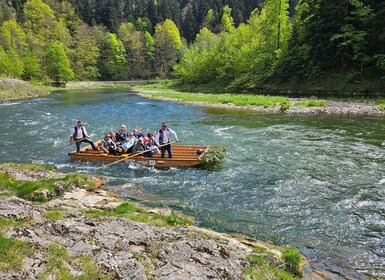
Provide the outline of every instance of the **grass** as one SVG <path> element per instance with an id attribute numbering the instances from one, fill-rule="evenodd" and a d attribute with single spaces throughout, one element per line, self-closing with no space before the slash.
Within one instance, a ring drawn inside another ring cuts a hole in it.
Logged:
<path id="1" fill-rule="evenodd" d="M 293 107 L 294 106 L 305 107 L 323 107 L 327 106 L 327 102 L 324 100 L 316 100 L 312 99 L 310 100 L 305 100 L 294 103 Z"/>
<path id="2" fill-rule="evenodd" d="M 64 216 L 62 212 L 55 210 L 57 211 L 53 211 L 47 212 L 42 215 L 43 217 L 52 221 L 64 220 Z"/>
<path id="3" fill-rule="evenodd" d="M 2 217 L 0 215 L 0 234 L 1 234 L 8 231 L 11 227 L 20 227 L 24 225 L 24 223 L 23 221 L 19 221 L 15 219 Z"/>
<path id="4" fill-rule="evenodd" d="M 222 104 L 238 106 L 245 106 L 269 108 L 278 107 L 282 113 L 283 112 L 289 109 L 293 106 L 310 107 L 321 106 L 325 106 L 327 105 L 326 101 L 322 100 L 311 99 L 293 103 L 287 98 L 283 96 L 273 96 L 257 94 L 225 93 L 209 93 L 185 92 L 186 86 L 181 85 L 176 82 L 170 81 L 162 81 L 157 83 L 151 83 L 135 86 L 134 88 L 141 91 L 146 97 L 154 99 L 166 99 L 176 101 L 215 104 Z"/>
<path id="5" fill-rule="evenodd" d="M 52 275 L 57 280 L 77 279 L 82 280 L 89 280 L 98 279 L 102 280 L 111 278 L 107 275 L 103 274 L 101 270 L 93 263 L 91 258 L 87 256 L 74 257 L 70 256 L 65 250 L 55 245 L 51 245 L 47 247 L 47 262 L 46 267 L 43 273 L 39 276 L 38 280 L 52 279 Z M 82 272 L 81 276 L 75 276 L 70 272 L 69 266 L 73 267 Z"/>
<path id="6" fill-rule="evenodd" d="M 89 217 L 113 217 L 126 218 L 135 221 L 147 223 L 157 226 L 162 227 L 170 227 L 187 226 L 193 223 L 185 217 L 181 217 L 177 215 L 166 215 L 150 213 L 143 208 L 134 205 L 128 202 L 124 202 L 114 209 L 106 209 L 102 210 L 92 209 L 88 209 L 84 211 L 85 215 Z"/>
<path id="7" fill-rule="evenodd" d="M 6 238 L 0 235 L 0 271 L 4 272 L 11 271 L 18 271 L 22 268 L 25 258 L 34 254 L 35 249 L 31 243 L 26 242 L 18 240 L 11 238 Z"/>
<path id="8" fill-rule="evenodd" d="M 299 279 L 302 275 L 302 256 L 295 248 L 277 249 L 283 252 L 281 258 L 275 255 L 270 252 L 265 248 L 261 247 L 255 247 L 252 254 L 248 255 L 245 259 L 250 263 L 250 267 L 246 268 L 246 269 L 243 275 L 243 279 L 259 279 L 263 280 L 272 279 L 290 280 Z"/>
<path id="9" fill-rule="evenodd" d="M 296 249 L 292 248 L 287 248 L 283 253 L 282 257 L 285 262 L 285 266 L 286 270 L 294 274 L 295 275 L 301 275 L 303 271 L 302 268 L 302 257 L 301 255 Z"/>
<path id="10" fill-rule="evenodd" d="M 57 197 L 59 193 L 55 187 L 55 183 L 62 182 L 63 188 L 67 190 L 70 190 L 74 188 L 82 188 L 88 190 L 93 190 L 96 188 L 96 184 L 92 178 L 86 175 L 72 174 L 68 174 L 62 178 L 41 178 L 37 181 L 17 181 L 4 172 L 0 172 L 0 190 L 2 195 L 14 195 L 20 198 L 36 202 L 43 203 L 53 198 Z M 45 170 L 52 170 L 47 166 L 23 165 L 2 165 L 0 170 L 4 170 L 6 166 L 13 168 L 16 170 L 28 170 L 32 171 Z"/>

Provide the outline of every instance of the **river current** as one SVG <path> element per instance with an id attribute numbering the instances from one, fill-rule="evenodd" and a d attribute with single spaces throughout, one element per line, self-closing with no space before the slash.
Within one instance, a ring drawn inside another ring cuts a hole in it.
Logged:
<path id="1" fill-rule="evenodd" d="M 74 171 L 108 176 L 112 179 L 107 187 L 128 182 L 133 183 L 135 187 L 127 195 L 130 199 L 151 200 L 153 205 L 168 206 L 196 216 L 201 225 L 222 231 L 243 233 L 261 239 L 297 247 L 311 262 L 313 267 L 323 269 L 357 279 L 385 278 L 385 148 L 384 144 L 385 118 L 374 116 L 344 116 L 265 114 L 238 110 L 212 109 L 182 105 L 170 102 L 149 100 L 123 90 L 81 90 L 56 93 L 44 98 L 0 103 L 0 162 L 31 162 L 30 158 L 34 155 L 69 143 L 70 130 L 78 119 L 84 121 L 92 140 L 96 140 L 111 128 L 116 129 L 124 122 L 129 129 L 141 127 L 147 132 L 152 132 L 159 128 L 162 121 L 167 120 L 170 128 L 176 131 L 182 144 L 216 144 L 224 146 L 228 151 L 227 159 L 221 167 L 213 170 L 197 169 L 179 169 L 157 170 L 130 163 L 116 165 L 104 170 L 94 170 L 100 163 L 71 162 L 66 153 L 74 148 L 69 147 L 40 158 L 34 162 L 54 165 L 59 171 Z"/>

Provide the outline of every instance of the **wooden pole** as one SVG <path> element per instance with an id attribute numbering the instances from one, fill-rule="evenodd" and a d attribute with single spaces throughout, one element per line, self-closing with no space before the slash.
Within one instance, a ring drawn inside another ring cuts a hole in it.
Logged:
<path id="1" fill-rule="evenodd" d="M 43 153 L 35 156 L 30 159 L 35 159 L 45 155 L 53 152 L 58 150 L 69 146 L 75 143 L 81 142 L 82 141 L 88 138 L 86 137 L 83 138 L 77 141 L 70 144 L 69 144 L 56 148 Z"/>
<path id="2" fill-rule="evenodd" d="M 145 151 L 135 154 L 132 155 L 124 158 L 107 164 L 96 168 L 95 170 L 103 169 L 104 168 L 120 162 L 122 162 L 126 160 L 137 156 L 145 153 L 149 151 L 152 151 L 150 150 L 145 150 Z M 171 144 L 176 142 L 177 141 L 172 141 L 174 142 L 170 142 L 159 146 L 157 147 L 160 148 Z"/>

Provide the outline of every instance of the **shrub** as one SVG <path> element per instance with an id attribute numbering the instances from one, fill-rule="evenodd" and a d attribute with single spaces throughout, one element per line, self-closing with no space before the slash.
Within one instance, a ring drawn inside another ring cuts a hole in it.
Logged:
<path id="1" fill-rule="evenodd" d="M 204 162 L 206 165 L 210 165 L 214 166 L 224 161 L 225 157 L 226 157 L 227 151 L 224 147 L 215 145 L 211 146 L 208 152 L 208 153 L 203 154 L 203 156 L 201 158 Z"/>
<path id="2" fill-rule="evenodd" d="M 302 265 L 302 256 L 296 249 L 292 248 L 288 248 L 283 252 L 282 257 L 283 258 L 285 262 L 285 266 L 286 270 L 294 274 L 295 275 L 302 275 L 303 270 Z"/>

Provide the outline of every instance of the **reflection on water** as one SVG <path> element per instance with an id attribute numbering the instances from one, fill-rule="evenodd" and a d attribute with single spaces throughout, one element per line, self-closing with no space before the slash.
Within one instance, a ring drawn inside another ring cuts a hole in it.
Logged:
<path id="1" fill-rule="evenodd" d="M 111 128 L 117 129 L 124 122 L 128 128 L 143 127 L 145 131 L 153 131 L 159 128 L 161 122 L 166 119 L 184 144 L 220 144 L 229 150 L 228 158 L 221 168 L 216 170 L 184 169 L 156 170 L 129 163 L 114 166 L 96 173 L 114 178 L 110 188 L 115 188 L 118 183 L 134 182 L 130 188 L 122 189 L 123 193 L 141 200 L 151 199 L 160 204 L 181 209 L 198 217 L 202 225 L 220 230 L 241 232 L 252 236 L 298 247 L 317 266 L 358 278 L 367 275 L 385 277 L 385 156 L 383 142 L 385 131 L 385 121 L 384 117 L 358 116 L 294 116 L 282 114 L 261 114 L 237 110 L 207 109 L 145 99 L 124 91 L 107 90 L 61 92 L 46 98 L 0 104 L 0 140 L 3 147 L 0 151 L 0 161 L 22 162 L 36 154 L 68 143 L 70 130 L 78 118 L 86 123 L 87 129 L 94 141 Z M 95 173 L 95 169 L 100 163 L 71 162 L 66 155 L 69 147 L 35 161 L 55 165 L 59 170 Z M 16 151 L 23 150 L 22 155 Z"/>

